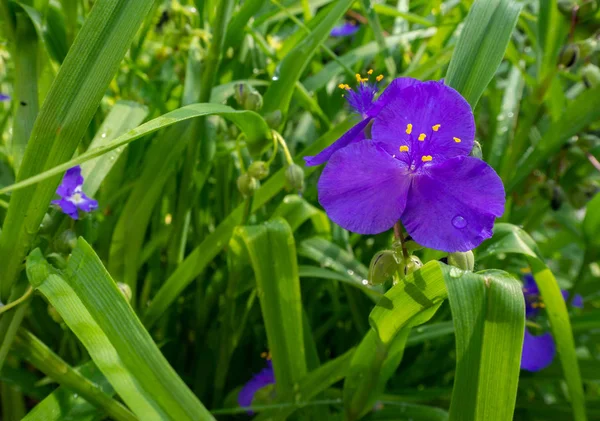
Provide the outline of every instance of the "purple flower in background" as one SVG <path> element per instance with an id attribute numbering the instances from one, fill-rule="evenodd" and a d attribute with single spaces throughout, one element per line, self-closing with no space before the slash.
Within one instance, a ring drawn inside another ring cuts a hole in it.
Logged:
<path id="1" fill-rule="evenodd" d="M 318 183 L 319 200 L 332 220 L 344 228 L 360 234 L 376 234 L 389 230 L 399 219 L 415 241 L 423 246 L 448 252 L 467 251 L 476 247 L 484 240 L 491 237 L 494 220 L 504 212 L 505 194 L 502 181 L 491 167 L 481 160 L 469 156 L 474 142 L 475 124 L 470 105 L 458 92 L 438 81 L 422 82 L 409 78 L 400 78 L 393 81 L 377 100 L 366 106 L 367 100 L 359 101 L 353 97 L 352 102 L 361 104 L 359 111 L 364 119 L 318 155 L 306 159 L 308 166 L 328 162 Z M 365 137 L 364 130 L 371 121 L 370 136 Z M 369 94 L 359 86 L 356 96 Z"/>
<path id="2" fill-rule="evenodd" d="M 521 362 L 521 368 L 528 371 L 539 371 L 550 365 L 556 354 L 556 346 L 550 331 L 538 336 L 532 335 L 526 328 L 525 330 Z M 524 278 L 523 293 L 525 298 L 526 310 L 526 318 L 531 319 L 538 315 L 540 309 L 545 307 L 541 299 L 538 287 L 532 274 L 526 274 Z M 572 303 L 574 307 L 583 308 L 583 300 L 581 296 L 577 294 L 574 298 Z M 561 290 L 564 299 L 567 300 L 569 296 L 568 291 Z"/>
<path id="3" fill-rule="evenodd" d="M 359 25 L 355 23 L 351 22 L 345 22 L 345 23 L 337 26 L 332 29 L 329 36 L 336 37 L 343 37 L 352 35 L 356 33 L 359 29 Z"/>
<path id="4" fill-rule="evenodd" d="M 238 395 L 238 403 L 240 407 L 250 407 L 257 391 L 268 385 L 275 383 L 275 378 L 271 360 L 267 360 L 267 367 L 263 369 L 255 375 L 243 386 Z M 254 411 L 248 410 L 248 414 L 252 415 Z"/>
<path id="5" fill-rule="evenodd" d="M 82 190 L 84 180 L 81 174 L 81 170 L 80 166 L 76 166 L 67 170 L 61 183 L 58 187 L 56 193 L 62 198 L 52 201 L 52 204 L 59 205 L 62 211 L 73 219 L 78 220 L 78 209 L 79 209 L 85 212 L 90 212 L 97 209 L 98 205 L 97 201 L 88 197 Z"/>
<path id="6" fill-rule="evenodd" d="M 12 98 L 8 95 L 0 93 L 0 102 L 8 101 Z"/>

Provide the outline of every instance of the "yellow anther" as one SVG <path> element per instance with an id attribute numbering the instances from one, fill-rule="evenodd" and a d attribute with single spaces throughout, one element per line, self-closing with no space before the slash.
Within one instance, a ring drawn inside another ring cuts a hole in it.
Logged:
<path id="1" fill-rule="evenodd" d="M 362 78 L 360 74 L 356 74 L 356 79 L 358 83 L 360 83 L 368 81 L 368 78 Z"/>
<path id="2" fill-rule="evenodd" d="M 373 72 L 372 68 L 371 70 L 370 68 L 367 72 L 368 75 L 371 75 Z"/>
<path id="3" fill-rule="evenodd" d="M 424 162 L 432 161 L 432 156 L 430 155 L 426 155 L 421 157 L 423 163 Z"/>
<path id="4" fill-rule="evenodd" d="M 460 143 L 461 141 L 461 139 L 456 137 L 453 137 L 453 138 L 456 143 Z"/>
<path id="5" fill-rule="evenodd" d="M 345 86 L 347 85 L 343 84 L 339 84 L 338 87 L 338 88 L 342 89 L 346 89 Z"/>
<path id="6" fill-rule="evenodd" d="M 427 136 L 423 133 L 421 133 L 418 138 L 419 141 L 424 141 L 426 137 Z"/>
<path id="7" fill-rule="evenodd" d="M 412 124 L 408 123 L 410 124 L 407 124 L 406 132 L 407 134 L 411 134 L 412 130 L 412 126 L 413 128 Z"/>
<path id="8" fill-rule="evenodd" d="M 376 78 L 377 82 L 380 82 L 384 77 L 384 76 L 380 74 L 380 76 L 379 74 Z"/>
<path id="9" fill-rule="evenodd" d="M 409 150 L 408 146 L 404 145 L 402 145 L 402 147 L 401 145 L 399 149 L 400 151 L 401 152 L 408 152 Z"/>
<path id="10" fill-rule="evenodd" d="M 440 124 L 435 124 L 437 125 L 432 126 L 433 131 L 437 132 L 441 126 Z"/>

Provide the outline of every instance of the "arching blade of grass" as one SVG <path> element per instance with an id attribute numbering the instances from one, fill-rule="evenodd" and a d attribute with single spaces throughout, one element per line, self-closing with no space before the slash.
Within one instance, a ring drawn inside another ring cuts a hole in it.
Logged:
<path id="1" fill-rule="evenodd" d="M 100 0 L 95 5 L 61 67 L 38 115 L 16 180 L 24 180 L 62 163 L 71 158 L 119 64 L 123 58 L 136 32 L 152 6 L 153 0 L 141 0 L 133 2 L 126 0 Z M 22 263 L 30 248 L 32 242 L 60 179 L 57 175 L 36 186 L 13 193 L 0 240 L 0 257 L 3 262 L 0 268 L 0 298 L 5 300 L 22 267 Z"/>
<path id="2" fill-rule="evenodd" d="M 64 271 L 59 271 L 48 265 L 38 248 L 31 253 L 27 261 L 27 274 L 33 286 L 43 293 L 86 348 L 94 361 L 127 405 L 142 419 L 191 420 L 209 420 L 214 419 L 173 370 L 140 322 L 121 292 L 89 245 L 80 238 Z"/>

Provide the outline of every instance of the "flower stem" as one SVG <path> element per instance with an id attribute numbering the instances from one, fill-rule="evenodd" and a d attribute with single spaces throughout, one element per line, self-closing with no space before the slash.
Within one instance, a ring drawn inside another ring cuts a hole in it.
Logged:
<path id="1" fill-rule="evenodd" d="M 29 298 L 33 291 L 33 287 L 29 286 L 29 287 L 25 293 L 19 298 L 1 307 L 0 308 L 0 314 L 1 314 L 15 307 L 21 303 Z"/>
<path id="2" fill-rule="evenodd" d="M 394 234 L 395 240 L 399 240 L 401 244 L 402 251 L 404 260 L 407 260 L 409 256 L 406 248 L 405 241 L 402 231 L 403 231 L 400 221 L 399 221 L 394 224 Z"/>

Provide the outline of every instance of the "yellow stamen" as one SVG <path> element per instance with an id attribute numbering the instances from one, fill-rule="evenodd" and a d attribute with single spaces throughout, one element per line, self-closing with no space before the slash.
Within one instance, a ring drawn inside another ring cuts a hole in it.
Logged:
<path id="1" fill-rule="evenodd" d="M 408 146 L 404 145 L 402 145 L 402 147 L 401 145 L 399 149 L 400 151 L 401 152 L 408 152 L 409 150 Z"/>
<path id="2" fill-rule="evenodd" d="M 379 74 L 376 78 L 377 82 L 380 82 L 384 77 L 384 76 L 380 74 L 380 76 Z"/>
<path id="3" fill-rule="evenodd" d="M 413 128 L 412 124 L 408 123 L 410 124 L 407 124 L 406 132 L 407 134 L 411 134 L 412 130 L 412 126 Z"/>
<path id="4" fill-rule="evenodd" d="M 367 72 L 368 75 L 371 75 L 373 72 L 372 68 L 371 70 L 370 68 Z"/>
<path id="5" fill-rule="evenodd" d="M 531 271 L 529 267 L 523 267 L 525 268 L 521 268 L 520 271 L 522 273 L 527 274 L 525 273 L 530 273 Z"/>
<path id="6" fill-rule="evenodd" d="M 419 141 L 424 141 L 426 137 L 427 136 L 423 133 L 421 133 L 418 138 Z"/>
<path id="7" fill-rule="evenodd" d="M 433 131 L 437 132 L 441 126 L 440 124 L 435 124 L 437 125 L 432 126 Z"/>
<path id="8" fill-rule="evenodd" d="M 456 143 L 460 143 L 461 141 L 461 139 L 456 137 L 453 137 L 453 138 Z"/>
<path id="9" fill-rule="evenodd" d="M 430 155 L 424 155 L 426 156 L 422 156 L 422 162 L 425 162 L 432 161 L 432 156 Z"/>
<path id="10" fill-rule="evenodd" d="M 358 83 L 360 83 L 368 81 L 368 78 L 362 78 L 360 74 L 356 74 L 356 79 Z"/>

